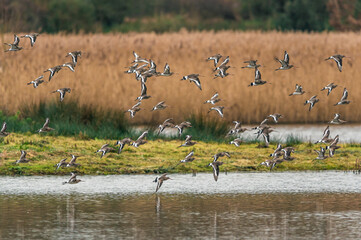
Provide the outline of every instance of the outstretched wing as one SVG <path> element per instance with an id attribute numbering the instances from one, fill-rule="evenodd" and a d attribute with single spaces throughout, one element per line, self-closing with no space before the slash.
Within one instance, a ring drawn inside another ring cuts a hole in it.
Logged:
<path id="1" fill-rule="evenodd" d="M 257 82 L 261 80 L 261 74 L 259 70 L 258 69 L 257 67 L 255 70 L 255 82 Z"/>
<path id="2" fill-rule="evenodd" d="M 288 66 L 289 62 L 289 55 L 286 50 L 284 53 L 284 61 Z"/>
<path id="3" fill-rule="evenodd" d="M 50 122 L 50 119 L 48 118 L 46 118 L 46 120 L 43 126 L 43 128 L 49 127 L 48 126 Z"/>
<path id="4" fill-rule="evenodd" d="M 190 158 L 194 155 L 194 151 L 192 151 L 184 158 L 186 159 Z"/>
<path id="5" fill-rule="evenodd" d="M 5 121 L 3 124 L 0 132 L 2 132 L 6 131 L 7 125 Z"/>
<path id="6" fill-rule="evenodd" d="M 348 92 L 346 88 L 344 88 L 343 97 L 342 95 L 341 101 L 343 101 L 347 100 L 348 96 Z"/>
<path id="7" fill-rule="evenodd" d="M 214 99 L 218 98 L 219 95 L 217 91 L 211 98 L 211 100 L 216 100 Z"/>
<path id="8" fill-rule="evenodd" d="M 147 135 L 148 133 L 148 131 L 144 131 L 138 138 L 137 141 L 144 139 Z"/>

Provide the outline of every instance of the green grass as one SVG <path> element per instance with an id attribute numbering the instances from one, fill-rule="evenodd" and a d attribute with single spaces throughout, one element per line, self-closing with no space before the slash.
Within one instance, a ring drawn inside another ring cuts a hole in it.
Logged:
<path id="1" fill-rule="evenodd" d="M 228 151 L 232 157 L 220 159 L 225 163 L 221 167 L 221 171 L 270 171 L 266 167 L 258 165 L 269 158 L 269 155 L 277 145 L 272 143 L 269 148 L 259 148 L 259 143 L 246 143 L 237 148 L 233 145 L 220 142 L 210 141 L 205 142 L 201 141 L 191 147 L 176 148 L 183 142 L 179 140 L 151 140 L 146 144 L 136 148 L 129 146 L 125 146 L 121 154 L 111 153 L 102 158 L 94 152 L 106 143 L 115 145 L 116 139 L 84 139 L 77 137 L 56 136 L 35 134 L 23 134 L 13 133 L 0 141 L 0 175 L 63 175 L 75 171 L 81 174 L 97 175 L 102 174 L 128 174 L 133 173 L 142 174 L 167 172 L 172 173 L 211 172 L 212 170 L 208 165 L 212 160 L 213 155 L 221 151 Z M 291 162 L 285 162 L 277 166 L 273 171 L 321 170 L 353 170 L 356 159 L 361 155 L 361 149 L 359 145 L 351 144 L 342 144 L 334 157 L 323 160 L 314 160 L 316 156 L 314 149 L 318 149 L 320 145 L 310 145 L 306 143 L 291 143 L 296 150 L 293 155 L 296 159 Z M 70 154 L 80 155 L 77 161 L 81 166 L 74 168 L 62 168 L 56 171 L 54 165 L 64 158 L 70 159 Z M 20 150 L 27 150 L 30 163 L 12 164 L 20 157 Z M 179 161 L 185 157 L 192 149 L 195 153 L 195 160 L 191 163 L 184 163 L 177 165 Z"/>

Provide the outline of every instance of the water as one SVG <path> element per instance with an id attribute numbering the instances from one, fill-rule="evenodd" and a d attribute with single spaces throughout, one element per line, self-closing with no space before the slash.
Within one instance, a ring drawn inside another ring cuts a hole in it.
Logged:
<path id="1" fill-rule="evenodd" d="M 79 176 L 84 181 L 74 185 L 61 185 L 67 177 L 0 177 L 0 239 L 182 239 L 361 239 L 361 213 L 361 175 L 341 172 L 288 172 L 284 173 L 221 173 L 218 183 L 214 181 L 212 174 L 199 174 L 195 177 L 187 174 L 170 174 L 172 180 L 165 181 L 158 194 L 154 194 L 155 186 L 153 175 L 93 176 Z"/>
<path id="2" fill-rule="evenodd" d="M 308 142 L 309 141 L 314 142 L 318 140 L 322 137 L 324 129 L 329 125 L 331 132 L 331 137 L 338 135 L 340 136 L 340 141 L 344 143 L 361 143 L 361 124 L 347 124 L 341 125 L 323 124 L 271 124 L 275 131 L 271 133 L 271 141 L 282 142 L 286 142 L 288 137 L 292 136 L 297 139 L 304 142 Z M 246 131 L 240 135 L 243 139 L 248 140 L 254 140 L 256 135 L 255 134 L 255 130 L 250 131 Z M 171 129 L 167 128 L 163 134 L 168 135 L 177 135 L 177 129 Z M 254 125 L 244 125 L 243 127 L 250 129 L 256 126 Z M 262 137 L 258 138 L 263 141 Z"/>

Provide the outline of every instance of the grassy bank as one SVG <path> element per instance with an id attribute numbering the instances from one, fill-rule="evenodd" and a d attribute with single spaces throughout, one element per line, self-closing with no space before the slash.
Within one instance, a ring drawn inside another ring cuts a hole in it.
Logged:
<path id="1" fill-rule="evenodd" d="M 0 160 L 0 175 L 63 175 L 75 171 L 81 174 L 124 174 L 137 173 L 142 174 L 167 172 L 171 173 L 212 172 L 211 168 L 207 166 L 212 160 L 212 156 L 218 152 L 227 151 L 231 154 L 231 158 L 221 159 L 225 164 L 220 167 L 221 171 L 268 171 L 268 168 L 258 165 L 266 159 L 276 146 L 271 144 L 269 148 L 259 148 L 257 143 L 244 144 L 239 147 L 223 143 L 209 142 L 199 142 L 192 147 L 184 148 L 176 148 L 181 144 L 181 140 L 155 140 L 136 148 L 129 146 L 125 146 L 121 154 L 111 153 L 102 158 L 94 152 L 106 143 L 115 144 L 116 139 L 101 139 L 89 140 L 78 137 L 50 136 L 34 134 L 20 134 L 14 133 L 9 136 L 1 139 L 0 149 L 1 153 Z M 274 171 L 315 170 L 350 170 L 354 168 L 355 161 L 361 152 L 360 145 L 341 144 L 342 148 L 337 151 L 335 157 L 324 160 L 314 160 L 316 155 L 312 149 L 318 149 L 319 145 L 304 143 L 294 145 L 296 151 L 293 156 L 297 159 L 291 162 L 285 162 L 276 167 Z M 77 161 L 81 166 L 74 168 L 62 168 L 56 171 L 54 165 L 64 158 L 71 158 L 69 154 L 80 155 Z M 193 149 L 195 153 L 195 160 L 191 163 L 175 165 Z M 20 150 L 27 150 L 30 163 L 12 164 L 20 157 Z"/>

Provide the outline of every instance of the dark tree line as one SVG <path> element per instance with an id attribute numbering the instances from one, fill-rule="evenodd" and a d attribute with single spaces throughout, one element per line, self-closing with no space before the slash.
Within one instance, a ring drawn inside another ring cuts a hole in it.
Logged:
<path id="1" fill-rule="evenodd" d="M 361 26 L 361 0 L 233 0 L 0 0 L 0 31 L 5 32 L 19 32 L 34 31 L 54 33 L 61 31 L 68 32 L 149 31 L 163 32 L 168 31 L 177 31 L 183 28 L 191 30 L 229 29 L 254 30 L 290 30 L 313 31 L 336 30 L 359 30 Z"/>

